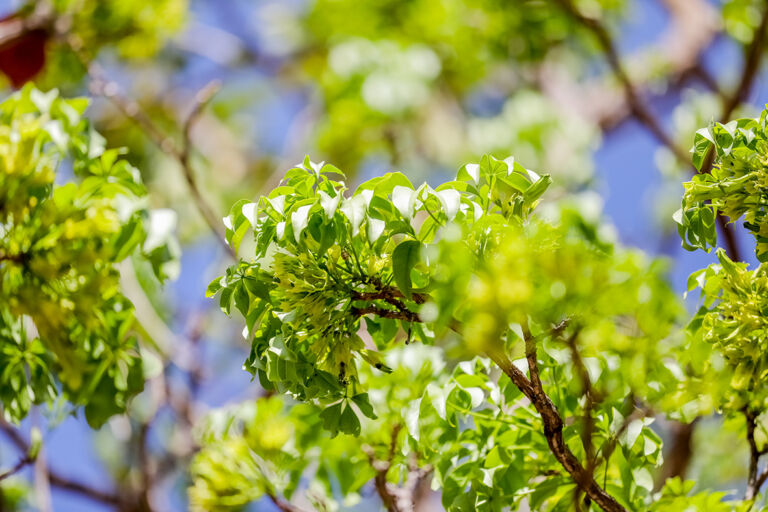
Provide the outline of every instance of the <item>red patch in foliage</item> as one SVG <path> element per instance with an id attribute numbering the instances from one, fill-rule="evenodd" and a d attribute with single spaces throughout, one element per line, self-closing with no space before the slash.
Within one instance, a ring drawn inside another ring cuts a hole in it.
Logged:
<path id="1" fill-rule="evenodd" d="M 45 63 L 45 48 L 49 35 L 47 31 L 42 29 L 25 30 L 17 37 L 0 46 L 0 71 L 7 76 L 13 87 L 18 88 L 33 78 L 41 71 Z M 0 34 L 4 31 L 3 25 L 20 22 L 17 18 L 13 15 L 0 20 Z"/>

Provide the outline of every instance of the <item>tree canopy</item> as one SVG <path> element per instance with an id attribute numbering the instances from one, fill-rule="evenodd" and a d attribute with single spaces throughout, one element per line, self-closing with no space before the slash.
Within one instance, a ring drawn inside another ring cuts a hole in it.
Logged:
<path id="1" fill-rule="evenodd" d="M 54 0 L 18 3 L 0 23 L 0 279 L 0 510 L 237 511 L 253 510 L 520 511 L 747 511 L 768 509 L 768 355 L 768 110 L 756 110 L 768 27 L 768 5 L 758 0 L 632 2 L 628 0 L 476 1 L 382 1 L 230 2 Z M 99 459 L 91 458 L 79 437 L 95 446 Z M 84 466 L 100 477 L 77 476 Z"/>

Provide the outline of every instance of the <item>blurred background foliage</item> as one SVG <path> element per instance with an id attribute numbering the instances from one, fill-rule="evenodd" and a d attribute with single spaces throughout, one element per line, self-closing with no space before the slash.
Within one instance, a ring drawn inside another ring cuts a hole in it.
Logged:
<path id="1" fill-rule="evenodd" d="M 157 359 L 158 373 L 131 404 L 128 415 L 115 417 L 102 429 L 90 433 L 81 417 L 67 416 L 60 407 L 38 411 L 17 430 L 4 422 L 0 456 L 4 468 L 26 450 L 31 427 L 44 429 L 44 457 L 16 478 L 2 481 L 2 510 L 28 506 L 58 510 L 180 510 L 187 507 L 188 464 L 198 439 L 191 426 L 200 423 L 209 408 L 260 396 L 260 389 L 240 367 L 249 350 L 237 331 L 202 294 L 208 282 L 231 261 L 218 241 L 224 229 L 219 221 L 238 198 L 256 199 L 306 154 L 336 164 L 355 183 L 389 170 L 405 171 L 413 181 L 438 181 L 453 175 L 459 162 L 475 161 L 487 151 L 502 157 L 512 154 L 529 168 L 552 173 L 554 183 L 547 198 L 568 200 L 587 218 L 613 221 L 600 228 L 626 243 L 674 259 L 669 275 L 681 293 L 689 272 L 715 260 L 710 255 L 681 253 L 671 217 L 691 169 L 687 153 L 695 130 L 711 121 L 756 113 L 767 90 L 762 65 L 768 7 L 762 0 L 519 0 L 515 1 L 277 0 L 59 0 L 31 2 L 0 1 L 0 65 L 7 94 L 31 78 L 41 89 L 58 88 L 64 96 L 94 95 L 87 114 L 111 147 L 127 147 L 126 159 L 140 170 L 152 206 L 176 210 L 183 253 L 179 280 L 164 290 L 158 288 L 149 266 L 139 261 L 121 269 L 121 285 L 135 306 L 148 338 L 164 346 L 166 357 Z M 733 436 L 733 421 L 708 416 L 695 431 L 660 421 L 659 432 L 685 464 L 687 475 L 706 487 L 730 489 L 738 485 L 747 450 L 746 442 Z M 24 483 L 47 470 L 50 492 Z M 236 428 L 248 430 L 250 404 L 236 406 L 246 418 Z M 205 504 L 204 490 L 193 488 L 192 497 Z M 357 509 L 370 507 L 375 498 L 368 494 Z M 274 510 L 272 503 L 258 502 L 254 509 Z M 748 239 L 737 229 L 736 246 Z M 427 506 L 438 506 L 439 499 L 426 498 Z M 213 79 L 221 89 L 207 87 Z"/>

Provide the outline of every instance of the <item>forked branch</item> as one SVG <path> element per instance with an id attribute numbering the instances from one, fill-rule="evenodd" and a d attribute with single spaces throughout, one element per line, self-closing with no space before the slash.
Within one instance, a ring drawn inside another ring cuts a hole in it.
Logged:
<path id="1" fill-rule="evenodd" d="M 526 356 L 529 368 L 530 378 L 514 365 L 506 354 L 501 350 L 489 351 L 487 355 L 531 402 L 541 417 L 548 446 L 557 460 L 573 479 L 585 495 L 607 512 L 625 512 L 625 508 L 596 482 L 591 471 L 585 468 L 566 444 L 563 437 L 564 422 L 556 407 L 543 388 L 539 372 L 535 341 L 526 333 Z M 373 305 L 354 310 L 360 315 L 371 314 L 415 322 L 422 322 L 417 313 L 387 310 Z M 559 333 L 568 323 L 564 322 L 555 327 L 552 331 Z M 460 326 L 456 325 L 454 329 L 460 332 Z"/>

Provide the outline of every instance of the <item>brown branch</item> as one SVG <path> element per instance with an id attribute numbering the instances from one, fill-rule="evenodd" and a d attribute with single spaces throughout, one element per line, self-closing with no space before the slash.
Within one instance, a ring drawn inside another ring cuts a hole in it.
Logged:
<path id="1" fill-rule="evenodd" d="M 13 467 L 6 471 L 0 474 L 0 481 L 1 481 L 17 473 L 27 466 L 35 461 L 35 458 L 31 457 L 28 455 L 21 458 Z"/>
<path id="2" fill-rule="evenodd" d="M 29 259 L 29 255 L 26 253 L 19 253 L 17 254 L 4 254 L 0 255 L 0 262 L 9 262 L 18 264 L 22 264 L 26 263 Z"/>
<path id="3" fill-rule="evenodd" d="M 745 62 L 738 85 L 731 95 L 723 98 L 723 107 L 720 118 L 726 123 L 737 107 L 746 100 L 753 85 L 759 69 L 760 59 L 763 52 L 768 26 L 768 3 L 767 1 L 759 24 L 756 29 L 752 40 L 746 50 Z M 693 453 L 691 446 L 696 420 L 689 423 L 680 425 L 675 432 L 672 455 L 666 458 L 662 471 L 663 479 L 684 475 Z M 716 220 L 723 239 L 727 254 L 735 261 L 743 261 L 740 249 L 734 233 L 730 226 L 722 215 L 718 214 Z M 711 172 L 714 159 L 714 150 L 710 148 L 701 167 L 702 172 Z M 750 474 L 753 469 L 750 462 Z M 755 481 L 751 482 L 756 485 Z"/>
<path id="4" fill-rule="evenodd" d="M 206 223 L 228 255 L 234 259 L 236 255 L 232 247 L 227 243 L 221 228 L 221 223 L 219 218 L 203 196 L 198 185 L 190 160 L 191 147 L 189 141 L 191 127 L 205 105 L 210 99 L 198 93 L 193 107 L 192 114 L 184 124 L 184 143 L 181 149 L 177 147 L 171 138 L 165 135 L 141 109 L 136 101 L 128 99 L 120 94 L 119 88 L 115 82 L 105 80 L 98 67 L 93 64 L 88 68 L 92 78 L 91 89 L 93 94 L 103 96 L 112 102 L 122 114 L 137 124 L 160 150 L 178 161 L 196 206 Z M 209 95 L 211 90 L 215 92 L 217 82 L 213 82 L 200 91 Z"/>
<path id="5" fill-rule="evenodd" d="M 352 307 L 351 310 L 352 314 L 360 317 L 368 314 L 372 314 L 383 318 L 404 320 L 410 322 L 422 322 L 418 314 L 409 310 L 401 311 L 396 311 L 387 309 L 374 305 L 369 305 L 361 308 Z"/>
<path id="6" fill-rule="evenodd" d="M 94 488 L 79 482 L 71 480 L 56 473 L 49 470 L 48 477 L 51 485 L 60 489 L 69 491 L 86 497 L 99 502 L 112 505 L 120 505 L 124 503 L 124 500 L 116 494 L 103 491 Z"/>
<path id="7" fill-rule="evenodd" d="M 592 433 L 594 429 L 594 423 L 592 417 L 592 411 L 593 401 L 589 376 L 577 350 L 575 344 L 576 334 L 572 334 L 567 343 L 571 349 L 573 362 L 581 379 L 587 403 L 585 408 L 584 425 L 582 436 L 582 440 L 587 460 L 587 466 L 584 470 L 584 475 L 592 475 L 594 467 L 594 454 L 592 442 Z M 543 386 L 538 365 L 537 346 L 535 337 L 531 335 L 526 325 L 524 332 L 525 342 L 525 354 L 529 369 L 529 379 L 532 387 L 537 394 L 544 395 Z M 574 495 L 574 505 L 577 510 L 581 510 L 580 491 Z M 566 321 L 552 329 L 552 333 L 559 333 L 566 327 Z M 562 420 L 557 412 L 557 418 L 560 423 L 560 429 L 562 429 Z M 582 483 L 588 483 L 582 474 Z M 581 484 L 580 489 L 586 491 Z M 545 423 L 545 434 L 546 432 L 546 421 Z"/>
<path id="8" fill-rule="evenodd" d="M 48 468 L 48 477 L 50 484 L 60 489 L 67 490 L 89 498 L 95 501 L 111 505 L 119 505 L 125 502 L 119 495 L 99 490 L 89 486 L 62 476 Z M 0 429 L 16 448 L 23 453 L 29 453 L 29 444 L 15 428 L 0 416 Z"/>
<path id="9" fill-rule="evenodd" d="M 530 333 L 527 326 L 524 326 L 524 333 L 525 353 L 529 371 L 529 380 L 534 388 L 543 388 L 542 383 L 540 378 L 540 374 L 538 366 L 537 349 L 536 340 Z"/>
<path id="10" fill-rule="evenodd" d="M 760 58 L 763 54 L 767 29 L 768 29 L 768 2 L 764 2 L 764 8 L 759 25 L 756 29 L 752 40 L 746 50 L 746 57 L 743 70 L 737 87 L 730 97 L 725 101 L 721 117 L 725 122 L 739 105 L 746 100 L 751 90 L 759 68 Z"/>
<path id="11" fill-rule="evenodd" d="M 671 447 L 664 455 L 664 462 L 656 486 L 657 490 L 663 487 L 665 481 L 674 477 L 684 477 L 693 456 L 693 435 L 699 418 L 695 418 L 689 423 L 672 422 L 673 426 L 671 437 L 672 438 Z"/>
<path id="12" fill-rule="evenodd" d="M 570 350 L 572 363 L 581 382 L 582 389 L 582 393 L 585 398 L 582 438 L 582 442 L 587 459 L 587 472 L 591 474 L 594 469 L 596 460 L 592 438 L 595 427 L 593 414 L 596 404 L 600 402 L 601 398 L 594 389 L 587 369 L 576 344 L 578 334 L 578 330 L 565 341 Z"/>
<path id="13" fill-rule="evenodd" d="M 375 300 L 383 300 L 393 305 L 402 304 L 401 300 L 406 299 L 405 295 L 396 288 L 389 286 L 381 286 L 378 290 L 371 292 L 355 292 L 354 295 L 355 300 L 366 300 L 370 301 Z M 430 298 L 426 295 L 421 293 L 413 293 L 411 299 L 418 304 L 423 304 Z"/>
<path id="14" fill-rule="evenodd" d="M 24 439 L 20 432 L 16 429 L 1 416 L 0 417 L 0 429 L 16 448 L 20 452 L 25 453 L 29 453 L 29 444 Z"/>
<path id="15" fill-rule="evenodd" d="M 391 465 L 392 459 L 386 460 L 381 460 L 377 459 L 373 450 L 370 446 L 363 446 L 362 450 L 368 457 L 370 465 L 375 470 L 374 484 L 378 495 L 381 500 L 384 507 L 388 512 L 402 512 L 399 507 L 395 489 L 387 480 L 387 475 Z M 396 443 L 396 438 L 398 430 L 393 429 L 393 440 L 390 446 L 390 451 L 393 444 Z"/>
<path id="16" fill-rule="evenodd" d="M 755 487 L 754 486 L 755 490 L 756 493 L 760 491 L 765 482 L 768 478 L 768 467 L 765 467 L 764 469 L 756 480 Z"/>
<path id="17" fill-rule="evenodd" d="M 178 153 L 177 158 L 183 171 L 184 176 L 197 207 L 213 232 L 217 235 L 217 239 L 224 242 L 225 249 L 232 258 L 237 259 L 233 248 L 227 243 L 220 229 L 221 221 L 203 196 L 197 183 L 190 161 L 192 149 L 191 140 L 191 129 L 203 111 L 221 87 L 220 81 L 214 80 L 208 84 L 196 94 L 192 109 L 183 126 L 183 140 L 181 149 Z"/>
<path id="18" fill-rule="evenodd" d="M 607 512 L 625 512 L 625 508 L 618 503 L 614 498 L 598 485 L 593 476 L 581 464 L 565 443 L 562 433 L 564 423 L 556 407 L 541 385 L 535 351 L 527 348 L 526 353 L 532 355 L 528 358 L 531 375 L 530 379 L 509 360 L 508 356 L 500 350 L 487 352 L 488 357 L 502 370 L 533 404 L 542 419 L 545 436 L 551 452 L 587 496 Z M 356 315 L 373 314 L 387 318 L 393 318 L 415 322 L 422 322 L 418 315 L 412 311 L 404 312 L 387 310 L 373 305 L 362 308 L 352 308 Z M 552 329 L 556 332 L 567 324 L 567 320 Z M 455 325 L 454 330 L 460 331 L 459 327 Z"/>
<path id="19" fill-rule="evenodd" d="M 682 163 L 690 165 L 688 155 L 680 149 L 665 131 L 659 121 L 642 100 L 635 85 L 622 65 L 617 49 L 607 29 L 599 20 L 585 16 L 574 6 L 571 0 L 557 0 L 558 4 L 576 20 L 596 37 L 613 72 L 621 84 L 632 115 L 639 121 Z M 745 64 L 738 86 L 732 95 L 725 99 L 721 118 L 727 120 L 739 104 L 745 100 L 750 91 L 758 70 L 768 26 L 768 2 L 748 49 Z M 673 446 L 681 455 L 677 457 L 669 457 L 662 474 L 668 476 L 678 476 L 684 474 L 692 455 L 690 445 L 695 422 L 679 427 Z M 742 260 L 736 236 L 724 216 L 718 213 L 716 220 L 729 256 L 736 261 Z M 706 172 L 710 169 L 715 153 L 710 150 L 702 167 Z M 675 468 L 671 467 L 669 463 L 675 463 Z M 705 73 L 698 76 L 707 78 Z M 696 169 L 692 167 L 694 174 Z"/>
<path id="20" fill-rule="evenodd" d="M 765 43 L 766 33 L 768 29 L 768 1 L 762 14 L 761 19 L 753 38 L 746 50 L 745 62 L 738 85 L 731 95 L 723 98 L 723 107 L 720 118 L 723 122 L 727 122 L 737 107 L 746 100 L 753 86 L 758 70 Z M 742 261 L 741 255 L 735 235 L 722 215 L 718 214 L 717 221 L 724 239 L 727 253 L 733 261 Z M 701 166 L 702 172 L 709 173 L 713 165 L 715 154 L 714 149 L 710 148 Z"/>
<path id="21" fill-rule="evenodd" d="M 682 161 L 687 162 L 690 157 L 680 148 L 675 143 L 665 131 L 655 115 L 642 99 L 637 88 L 629 76 L 622 63 L 616 46 L 606 27 L 597 19 L 582 14 L 570 0 L 556 0 L 563 10 L 594 35 L 600 46 L 612 71 L 622 86 L 630 110 L 634 117 L 644 125 L 656 138 L 660 143 L 666 147 Z"/>
<path id="22" fill-rule="evenodd" d="M 276 507 L 283 512 L 303 512 L 302 509 L 294 505 L 288 501 L 278 496 L 274 493 L 268 490 L 267 495 Z"/>
<path id="23" fill-rule="evenodd" d="M 717 95 L 722 96 L 725 94 L 716 80 L 704 67 L 701 62 L 697 62 L 695 66 L 689 70 L 689 74 L 694 77 L 698 78 L 700 82 Z"/>
<path id="24" fill-rule="evenodd" d="M 394 459 L 395 454 L 397 449 L 397 442 L 398 436 L 402 428 L 402 424 L 399 423 L 394 426 L 392 431 L 390 443 L 387 456 L 387 460 L 390 465 Z"/>
<path id="25" fill-rule="evenodd" d="M 764 447 L 762 450 L 758 449 L 755 437 L 755 433 L 757 418 L 757 414 L 748 407 L 744 407 L 742 411 L 745 417 L 747 431 L 746 435 L 750 450 L 750 460 L 749 464 L 747 486 L 745 496 L 745 500 L 753 500 L 759 491 L 758 478 L 757 470 L 760 457 L 768 451 L 768 448 Z"/>
<path id="26" fill-rule="evenodd" d="M 559 5 L 578 22 L 595 36 L 601 48 L 612 71 L 621 84 L 632 115 L 654 135 L 657 140 L 673 154 L 684 165 L 691 165 L 690 159 L 687 153 L 680 148 L 666 132 L 657 117 L 641 98 L 636 87 L 623 66 L 616 46 L 609 32 L 601 21 L 584 15 L 573 5 L 572 0 L 556 0 Z M 727 247 L 729 255 L 736 260 L 741 260 L 737 242 L 733 233 L 723 215 L 718 215 L 716 219 Z M 758 50 L 753 50 L 748 53 L 750 57 L 757 51 L 757 56 L 747 60 L 747 65 L 738 89 L 736 95 L 747 94 L 755 75 L 759 54 Z M 761 42 L 765 29 L 765 16 L 761 23 L 761 27 L 756 36 Z M 732 111 L 725 110 L 729 116 Z M 691 166 L 693 173 L 697 170 Z M 750 47 L 755 48 L 755 44 Z M 726 102 L 730 105 L 731 101 Z"/>
<path id="27" fill-rule="evenodd" d="M 387 476 L 393 462 L 397 447 L 398 436 L 403 427 L 402 424 L 396 424 L 392 429 L 390 442 L 388 447 L 386 460 L 378 459 L 372 447 L 366 445 L 362 447 L 363 452 L 367 455 L 371 466 L 375 472 L 374 485 L 385 509 L 389 512 L 414 512 L 417 499 L 417 492 L 425 477 L 431 473 L 432 469 L 430 465 L 419 468 L 415 454 L 410 462 L 409 471 L 404 486 L 397 486 L 387 482 Z"/>
<path id="28" fill-rule="evenodd" d="M 25 36 L 31 33 L 38 32 L 49 34 L 53 32 L 56 19 L 53 9 L 49 2 L 43 1 L 38 1 L 33 12 L 25 16 L 20 16 L 16 15 L 5 19 L 0 22 L 0 51 L 5 50 L 15 44 Z"/>
<path id="29" fill-rule="evenodd" d="M 555 405 L 541 387 L 535 385 L 525 377 L 520 370 L 515 367 L 506 355 L 498 351 L 489 353 L 490 357 L 525 395 L 532 403 L 542 419 L 546 439 L 551 452 L 580 488 L 590 499 L 607 512 L 625 512 L 625 508 L 614 498 L 598 485 L 592 474 L 585 469 L 574 455 L 566 444 L 563 437 L 563 421 Z"/>
<path id="30" fill-rule="evenodd" d="M 163 132 L 142 109 L 138 102 L 122 94 L 119 85 L 114 81 L 108 79 L 103 69 L 96 62 L 91 62 L 83 50 L 82 44 L 72 37 L 66 39 L 68 45 L 87 72 L 90 78 L 89 88 L 94 95 L 106 98 L 128 119 L 137 125 L 149 139 L 154 144 L 164 153 L 178 162 L 193 198 L 196 207 L 211 231 L 229 256 L 234 259 L 237 257 L 232 247 L 227 243 L 221 228 L 221 221 L 202 194 L 190 161 L 192 149 L 190 141 L 191 128 L 213 96 L 220 89 L 220 82 L 215 80 L 196 93 L 190 114 L 184 123 L 182 131 L 182 146 L 178 146 L 173 139 Z"/>
<path id="31" fill-rule="evenodd" d="M 669 23 L 657 41 L 646 50 L 623 58 L 632 65 L 635 89 L 641 93 L 655 87 L 659 80 L 657 69 L 663 68 L 667 71 L 665 81 L 670 87 L 678 87 L 690 80 L 697 80 L 713 91 L 718 92 L 720 87 L 706 72 L 702 73 L 701 56 L 720 32 L 719 11 L 706 0 L 661 0 L 669 14 Z M 575 82 L 555 59 L 543 63 L 537 70 L 537 86 L 564 109 L 570 110 L 607 132 L 634 115 L 622 91 L 618 92 L 602 78 Z"/>
<path id="32" fill-rule="evenodd" d="M 738 85 L 731 95 L 723 98 L 723 108 L 719 119 L 726 123 L 738 106 L 746 100 L 752 88 L 759 69 L 760 59 L 763 53 L 768 25 L 768 2 L 766 2 L 759 25 L 756 29 L 752 40 L 746 50 L 745 62 Z M 722 215 L 718 215 L 717 220 L 723 236 L 729 257 L 735 261 L 742 261 L 738 244 L 732 231 Z M 714 160 L 715 154 L 714 149 L 710 148 L 701 166 L 702 172 L 710 173 Z"/>
<path id="33" fill-rule="evenodd" d="M 155 481 L 153 478 L 154 472 L 152 467 L 148 444 L 148 436 L 150 428 L 150 420 L 140 423 L 138 431 L 137 442 L 138 462 L 141 480 L 140 484 L 141 486 L 138 492 L 139 496 L 139 500 L 147 509 L 151 509 L 150 504 L 150 497 Z"/>

